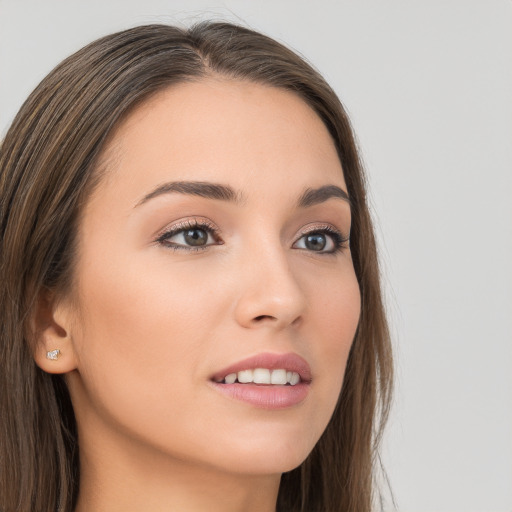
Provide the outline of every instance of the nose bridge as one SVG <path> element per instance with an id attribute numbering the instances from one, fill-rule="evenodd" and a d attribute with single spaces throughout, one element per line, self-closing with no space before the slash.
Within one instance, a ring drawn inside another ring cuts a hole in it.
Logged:
<path id="1" fill-rule="evenodd" d="M 290 265 L 289 256 L 290 249 L 284 248 L 278 237 L 272 238 L 268 235 L 263 241 L 260 237 L 259 243 L 247 245 L 243 253 L 242 275 L 243 274 L 240 293 L 236 307 L 236 316 L 239 323 L 246 327 L 256 327 L 269 324 L 277 328 L 282 328 L 298 322 L 304 313 L 306 303 L 305 296 L 299 282 Z"/>

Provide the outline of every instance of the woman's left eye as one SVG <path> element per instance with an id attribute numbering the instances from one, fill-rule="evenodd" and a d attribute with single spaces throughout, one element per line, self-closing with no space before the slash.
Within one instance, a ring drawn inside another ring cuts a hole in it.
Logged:
<path id="1" fill-rule="evenodd" d="M 186 249 L 197 250 L 206 248 L 209 246 L 220 243 L 213 228 L 203 224 L 188 224 L 186 225 L 175 226 L 158 237 L 157 242 L 166 246 L 177 249 Z"/>
<path id="2" fill-rule="evenodd" d="M 340 250 L 348 240 L 347 238 L 331 228 L 327 229 L 322 229 L 311 231 L 302 235 L 293 245 L 294 248 L 306 250 L 321 253 L 334 253 Z"/>

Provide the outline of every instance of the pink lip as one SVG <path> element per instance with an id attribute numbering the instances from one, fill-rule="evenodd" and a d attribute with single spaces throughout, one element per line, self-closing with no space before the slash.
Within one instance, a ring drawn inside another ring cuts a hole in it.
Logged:
<path id="1" fill-rule="evenodd" d="M 308 363 L 301 357 L 294 353 L 280 354 L 263 353 L 233 364 L 214 374 L 211 378 L 211 384 L 216 390 L 233 399 L 245 402 L 255 407 L 272 410 L 289 408 L 302 402 L 308 396 L 311 380 L 311 371 Z M 294 386 L 285 385 L 239 384 L 241 383 L 227 384 L 220 382 L 228 374 L 254 368 L 281 369 L 298 373 L 302 380 Z"/>

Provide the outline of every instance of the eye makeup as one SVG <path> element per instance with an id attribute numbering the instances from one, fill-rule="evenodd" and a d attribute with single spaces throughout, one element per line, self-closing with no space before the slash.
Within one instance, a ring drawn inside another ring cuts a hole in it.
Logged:
<path id="1" fill-rule="evenodd" d="M 220 237 L 220 230 L 212 223 L 205 219 L 199 219 L 194 218 L 183 221 L 176 224 L 165 230 L 156 238 L 155 242 L 165 247 L 177 250 L 199 251 L 204 250 L 213 245 L 221 245 L 224 243 Z M 183 239 L 179 242 L 170 240 L 179 236 Z"/>
<path id="2" fill-rule="evenodd" d="M 324 224 L 320 225 L 312 226 L 302 230 L 300 236 L 294 244 L 294 248 L 322 254 L 335 254 L 348 247 L 348 243 L 350 238 L 329 224 Z M 315 238 L 319 239 L 314 243 L 313 242 Z M 304 240 L 303 244 L 298 243 Z M 298 245 L 304 245 L 301 247 Z"/>
<path id="3" fill-rule="evenodd" d="M 174 250 L 197 251 L 203 251 L 214 245 L 224 245 L 219 230 L 210 220 L 193 218 L 182 221 L 166 229 L 157 236 L 155 243 Z M 348 247 L 349 238 L 330 224 L 319 224 L 303 228 L 291 248 L 318 254 L 335 254 Z"/>

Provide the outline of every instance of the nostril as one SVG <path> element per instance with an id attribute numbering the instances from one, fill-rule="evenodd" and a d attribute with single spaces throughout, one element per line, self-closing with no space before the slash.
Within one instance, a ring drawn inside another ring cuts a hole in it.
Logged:
<path id="1" fill-rule="evenodd" d="M 254 320 L 259 322 L 265 319 L 269 319 L 271 320 L 276 319 L 272 316 L 268 315 L 262 315 L 255 317 Z"/>

